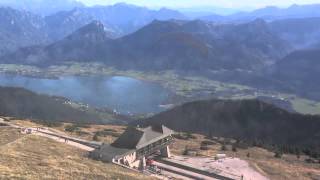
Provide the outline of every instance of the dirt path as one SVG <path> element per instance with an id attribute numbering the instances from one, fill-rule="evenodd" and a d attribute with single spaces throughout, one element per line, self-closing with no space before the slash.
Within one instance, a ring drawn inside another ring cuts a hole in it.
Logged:
<path id="1" fill-rule="evenodd" d="M 79 143 L 74 142 L 70 140 L 66 140 L 66 139 L 55 136 L 50 135 L 39 132 L 37 132 L 33 134 L 38 135 L 40 136 L 49 138 L 54 140 L 58 142 L 64 143 L 78 148 L 86 151 L 93 151 L 94 149 L 94 148 L 87 146 L 83 145 Z"/>
<path id="2" fill-rule="evenodd" d="M 0 122 L 8 124 L 10 127 L 20 129 L 25 128 L 32 129 L 33 133 L 31 134 L 37 135 L 55 140 L 55 141 L 68 144 L 69 145 L 73 146 L 86 151 L 93 151 L 94 149 L 94 148 L 78 143 L 71 140 L 73 137 L 66 136 L 66 134 L 59 133 L 48 130 L 46 130 L 42 129 L 43 132 L 40 132 L 40 130 L 36 128 L 32 128 L 24 127 L 13 124 L 9 122 L 5 122 L 2 118 L 0 118 Z M 61 138 L 64 137 L 68 138 L 69 139 Z M 44 133 L 46 132 L 50 134 L 48 134 Z M 49 135 L 52 134 L 54 135 Z M 47 127 L 46 129 L 48 129 Z M 58 137 L 59 136 L 61 137 Z"/>
<path id="3" fill-rule="evenodd" d="M 212 180 L 217 180 L 217 179 L 200 174 L 190 171 L 179 168 L 165 164 L 158 162 L 154 162 L 154 165 L 158 166 L 159 168 L 163 169 L 172 173 L 172 175 L 179 173 L 180 177 L 184 177 L 182 178 L 186 180 L 189 179 L 195 179 Z M 185 177 L 187 178 L 184 178 Z"/>

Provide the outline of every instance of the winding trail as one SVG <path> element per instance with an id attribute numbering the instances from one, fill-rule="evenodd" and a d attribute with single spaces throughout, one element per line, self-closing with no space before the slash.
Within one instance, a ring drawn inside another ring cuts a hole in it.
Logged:
<path id="1" fill-rule="evenodd" d="M 58 142 L 67 144 L 78 148 L 87 151 L 92 151 L 95 149 L 92 147 L 80 143 L 78 143 L 82 141 L 85 142 L 90 142 L 88 141 L 83 140 L 68 136 L 64 134 L 55 132 L 50 130 L 47 128 L 32 128 L 20 126 L 17 125 L 9 122 L 4 121 L 4 119 L 0 118 L 0 123 L 3 123 L 9 125 L 3 127 L 10 127 L 18 129 L 31 129 L 32 131 L 31 135 L 32 134 L 48 138 L 52 139 Z M 79 142 L 74 142 L 77 140 Z"/>

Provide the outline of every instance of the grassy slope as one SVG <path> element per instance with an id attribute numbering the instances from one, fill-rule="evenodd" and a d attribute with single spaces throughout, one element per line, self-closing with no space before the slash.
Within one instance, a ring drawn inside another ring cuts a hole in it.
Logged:
<path id="1" fill-rule="evenodd" d="M 124 123 L 129 118 L 125 116 L 117 115 L 111 111 L 105 110 L 101 111 L 96 109 L 92 107 L 85 107 L 79 104 L 70 101 L 62 97 L 57 97 L 41 94 L 36 93 L 23 88 L 5 87 L 0 87 L 0 114 L 2 115 L 18 117 L 24 119 L 30 118 L 35 120 L 39 120 L 50 123 L 64 122 L 83 123 L 103 124 L 108 123 Z"/>
<path id="2" fill-rule="evenodd" d="M 320 164 L 309 164 L 304 161 L 307 157 L 303 156 L 299 159 L 293 155 L 284 155 L 282 159 L 274 158 L 274 153 L 268 151 L 260 148 L 254 147 L 246 149 L 238 149 L 237 153 L 230 151 L 231 147 L 227 146 L 228 150 L 226 151 L 221 151 L 221 142 L 225 140 L 222 137 L 217 140 L 209 140 L 215 143 L 214 145 L 210 145 L 208 150 L 200 150 L 202 140 L 203 142 L 208 140 L 202 135 L 192 134 L 196 139 L 190 139 L 186 140 L 176 139 L 175 142 L 171 148 L 172 152 L 175 154 L 181 155 L 186 147 L 193 149 L 197 151 L 199 156 L 213 156 L 218 153 L 225 153 L 231 156 L 238 157 L 247 161 L 258 171 L 262 174 L 272 179 L 276 180 L 289 179 L 316 179 L 320 177 Z M 86 133 L 80 135 L 76 133 L 65 132 L 73 136 L 80 137 L 84 139 L 92 140 L 93 136 L 95 132 L 100 131 L 107 129 L 112 129 L 119 134 L 123 132 L 126 127 L 124 126 L 98 125 L 92 125 L 87 128 L 80 128 L 79 130 Z M 117 137 L 110 135 L 104 136 L 99 136 L 99 140 L 104 142 L 109 143 L 113 142 Z M 33 126 L 35 127 L 38 125 L 27 121 L 15 121 L 13 122 L 18 123 L 21 125 Z M 63 131 L 65 126 L 69 125 L 71 124 L 65 124 L 62 126 L 57 128 L 58 130 Z M 93 162 L 84 157 L 85 160 L 84 164 L 88 164 L 86 161 Z M 250 158 L 247 158 L 247 153 L 250 153 Z M 67 156 L 73 157 L 69 153 Z M 94 161 L 94 163 L 100 163 L 95 161 Z M 103 166 L 107 166 L 104 163 Z M 74 148 L 67 146 L 72 149 Z M 70 153 L 73 155 L 74 153 Z"/>
<path id="3" fill-rule="evenodd" d="M 53 140 L 32 135 L 28 135 L 21 138 L 12 143 L 0 146 L 0 179 L 131 179 L 149 179 L 141 175 L 133 172 L 116 166 L 111 164 L 105 164 L 101 162 L 91 160 L 86 157 L 86 153 L 73 147 L 53 141 Z M 17 131 L 6 130 L 0 129 L 0 138 L 1 142 L 9 135 L 17 136 Z"/>
<path id="4" fill-rule="evenodd" d="M 0 147 L 17 140 L 18 139 L 22 137 L 23 137 L 23 135 L 17 132 L 17 130 L 6 127 L 2 127 L 0 130 Z"/>
<path id="5" fill-rule="evenodd" d="M 210 145 L 208 150 L 200 150 L 202 140 L 203 141 L 208 140 L 202 135 L 193 134 L 195 137 L 195 139 L 190 139 L 186 140 L 176 139 L 175 142 L 171 148 L 172 152 L 175 154 L 181 155 L 186 147 L 193 149 L 197 151 L 199 156 L 213 156 L 218 153 L 225 153 L 230 156 L 234 156 L 246 160 L 258 171 L 265 175 L 271 179 L 277 180 L 288 179 L 315 179 L 320 177 L 320 164 L 309 164 L 304 161 L 307 157 L 303 156 L 298 160 L 295 155 L 284 155 L 282 159 L 274 158 L 274 153 L 268 151 L 260 148 L 254 147 L 246 149 L 240 149 L 235 153 L 231 151 L 231 147 L 228 147 L 228 151 L 221 151 L 221 141 L 223 141 L 223 138 L 219 138 L 219 140 L 209 140 L 215 143 L 214 145 Z M 80 128 L 80 130 L 88 133 L 80 135 L 81 138 L 92 140 L 94 133 L 106 129 L 112 129 L 119 134 L 123 132 L 126 127 L 124 126 L 96 125 L 92 125 L 87 128 Z M 99 136 L 99 140 L 104 142 L 109 143 L 113 142 L 117 137 L 110 135 L 104 136 Z M 76 136 L 80 136 L 73 132 L 71 135 Z M 250 158 L 247 158 L 247 153 L 250 153 Z M 65 128 L 60 127 L 56 129 L 62 130 Z M 65 127 L 68 124 L 64 124 Z"/>
<path id="6" fill-rule="evenodd" d="M 273 153 L 261 148 L 255 147 L 250 148 L 246 149 L 242 149 L 238 148 L 236 152 L 231 151 L 231 145 L 227 145 L 227 151 L 221 151 L 221 141 L 223 141 L 223 138 L 219 138 L 219 140 L 209 140 L 215 143 L 214 145 L 209 145 L 209 150 L 200 150 L 202 140 L 203 141 L 209 141 L 203 135 L 193 135 L 197 138 L 190 140 L 177 140 L 173 147 L 173 153 L 178 154 L 182 154 L 185 147 L 197 151 L 199 156 L 208 156 L 212 157 L 218 153 L 224 153 L 231 157 L 237 157 L 244 160 L 248 161 L 252 167 L 262 174 L 268 177 L 273 180 L 294 179 L 315 179 L 320 178 L 320 164 L 308 164 L 303 161 L 308 157 L 303 156 L 299 159 L 293 155 L 285 155 L 280 159 L 275 158 Z M 250 153 L 250 157 L 248 159 L 247 154 Z"/>

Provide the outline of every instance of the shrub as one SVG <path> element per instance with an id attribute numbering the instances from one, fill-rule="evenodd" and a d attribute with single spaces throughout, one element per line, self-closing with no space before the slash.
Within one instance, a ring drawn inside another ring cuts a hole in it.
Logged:
<path id="1" fill-rule="evenodd" d="M 282 152 L 278 151 L 277 151 L 274 156 L 276 158 L 282 158 L 282 154 L 283 156 Z"/>
<path id="2" fill-rule="evenodd" d="M 78 130 L 76 131 L 77 135 L 81 136 L 82 135 L 89 135 L 90 133 L 84 131 Z"/>
<path id="3" fill-rule="evenodd" d="M 95 133 L 95 135 L 94 135 L 92 140 L 95 141 L 99 141 L 98 135 Z"/>
<path id="4" fill-rule="evenodd" d="M 196 139 L 196 136 L 195 136 L 190 133 L 177 133 L 179 134 L 174 134 L 173 136 L 174 138 L 183 140 Z"/>
<path id="5" fill-rule="evenodd" d="M 183 155 L 188 155 L 188 150 L 189 152 L 188 146 L 185 146 L 183 153 Z"/>
<path id="6" fill-rule="evenodd" d="M 54 122 L 48 121 L 36 120 L 32 120 L 32 122 L 42 125 L 48 127 L 61 127 L 62 125 L 62 123 L 60 122 Z"/>
<path id="7" fill-rule="evenodd" d="M 221 147 L 221 151 L 227 151 L 227 148 L 225 144 L 224 143 Z"/>
<path id="8" fill-rule="evenodd" d="M 77 127 L 73 125 L 69 125 L 65 127 L 65 131 L 72 132 L 74 132 L 80 130 L 79 127 Z"/>
<path id="9" fill-rule="evenodd" d="M 185 132 L 185 136 L 189 139 L 196 139 L 196 135 L 195 137 L 191 132 L 187 132 L 186 134 Z"/>
<path id="10" fill-rule="evenodd" d="M 204 145 L 200 147 L 200 150 L 209 150 L 210 148 L 206 145 Z"/>
<path id="11" fill-rule="evenodd" d="M 174 134 L 173 137 L 177 139 L 184 140 L 188 140 L 188 138 L 182 134 L 180 133 L 176 134 Z"/>
<path id="12" fill-rule="evenodd" d="M 0 123 L 0 126 L 8 126 L 8 125 L 4 123 Z"/>
<path id="13" fill-rule="evenodd" d="M 313 159 L 309 158 L 305 160 L 307 164 L 308 163 L 315 163 L 317 162 Z"/>
<path id="14" fill-rule="evenodd" d="M 205 145 L 203 146 L 208 145 L 212 145 L 217 144 L 215 142 L 204 140 L 206 141 L 202 141 L 201 144 L 201 145 Z"/>
<path id="15" fill-rule="evenodd" d="M 108 129 L 104 129 L 106 130 L 100 131 L 95 132 L 95 135 L 100 136 L 106 137 L 107 136 L 120 137 L 120 134 L 113 130 L 111 131 Z"/>
<path id="16" fill-rule="evenodd" d="M 234 144 L 232 147 L 232 151 L 235 152 L 237 152 L 237 148 Z"/>
<path id="17" fill-rule="evenodd" d="M 90 128 L 90 125 L 86 124 L 74 124 L 73 126 L 80 128 Z"/>

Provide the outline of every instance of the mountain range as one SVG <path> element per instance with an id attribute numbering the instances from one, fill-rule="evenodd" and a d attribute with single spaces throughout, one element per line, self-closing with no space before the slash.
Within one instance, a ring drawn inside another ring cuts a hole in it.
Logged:
<path id="1" fill-rule="evenodd" d="M 317 83 L 311 83 L 320 73 L 316 70 L 318 54 L 314 52 L 320 48 L 320 20 L 316 12 L 310 15 L 319 5 L 293 6 L 286 9 L 271 7 L 231 16 L 246 17 L 253 17 L 246 20 L 232 21 L 225 23 L 209 22 L 201 20 L 186 20 L 185 16 L 177 11 L 167 9 L 153 10 L 141 7 L 121 3 L 110 6 L 78 7 L 71 10 L 62 11 L 45 16 L 37 15 L 24 10 L 18 10 L 10 8 L 0 8 L 0 63 L 28 64 L 45 66 L 73 61 L 78 62 L 99 62 L 122 69 L 193 71 L 199 73 L 215 70 L 227 70 L 234 72 L 241 72 L 234 76 L 227 75 L 223 77 L 214 75 L 216 79 L 231 80 L 257 87 L 275 87 L 272 89 L 289 89 L 293 92 L 303 96 L 319 99 Z M 216 18 L 224 18 L 227 16 L 216 16 Z M 248 21 L 257 17 L 264 18 Z M 245 75 L 242 70 L 250 73 Z M 277 82 L 272 85 L 268 82 Z M 309 92 L 304 92 L 306 87 Z M 267 18 L 271 14 L 273 18 Z"/>
<path id="2" fill-rule="evenodd" d="M 15 8 L 16 9 L 28 11 L 39 15 L 44 16 L 56 13 L 60 11 L 70 10 L 76 7 L 84 7 L 84 5 L 78 1 L 72 0 L 1 0 L 0 2 L 0 6 L 9 7 Z"/>
<path id="3" fill-rule="evenodd" d="M 0 7 L 0 18 L 1 22 L 0 31 L 0 36 L 2 43 L 0 46 L 0 56 L 6 53 L 9 53 L 23 47 L 43 44 L 47 45 L 62 39 L 69 35 L 80 28 L 96 20 L 102 22 L 106 31 L 108 32 L 109 37 L 114 38 L 122 36 L 135 31 L 156 19 L 166 20 L 173 19 L 184 19 L 185 17 L 181 14 L 179 12 L 167 9 L 154 10 L 150 10 L 146 8 L 121 3 L 111 6 L 102 6 L 88 7 L 78 6 L 72 10 L 60 11 L 44 17 L 35 13 L 24 10 L 29 8 L 13 9 L 14 5 L 11 7 Z"/>
<path id="4" fill-rule="evenodd" d="M 319 78 L 320 72 L 320 48 L 310 49 L 298 50 L 291 53 L 281 60 L 272 66 L 268 68 L 267 75 L 273 78 L 283 82 L 287 84 L 293 92 L 302 96 L 307 97 L 311 99 L 320 100 L 320 94 L 319 96 L 320 86 L 320 82 Z"/>
<path id="5" fill-rule="evenodd" d="M 16 50 L 20 47 L 24 47 L 32 45 L 37 45 L 46 43 L 48 41 L 48 37 L 46 33 L 42 33 L 45 31 L 45 23 L 41 17 L 33 14 L 26 11 L 21 11 L 10 8 L 0 8 L 0 37 L 1 41 L 0 50 L 0 55 L 7 53 L 12 52 Z"/>
<path id="6" fill-rule="evenodd" d="M 229 15 L 223 16 L 215 14 L 210 15 L 202 17 L 197 17 L 202 20 L 203 20 L 219 22 L 244 22 L 251 21 L 258 18 L 261 18 L 267 21 L 281 20 L 284 19 L 301 18 L 320 17 L 320 11 L 319 13 L 320 5 L 320 4 L 298 5 L 295 4 L 287 8 L 281 8 L 273 6 L 270 6 L 259 9 L 249 12 L 241 12 Z"/>
<path id="7" fill-rule="evenodd" d="M 82 8 L 78 8 L 73 11 L 77 11 L 77 14 L 84 14 L 90 16 L 95 20 L 101 21 L 105 26 L 108 25 L 119 31 L 118 33 L 121 35 L 125 35 L 133 32 L 148 24 L 154 20 L 166 20 L 177 19 L 182 20 L 187 18 L 183 14 L 177 11 L 164 8 L 159 9 L 161 10 L 152 10 L 145 7 L 141 7 L 133 5 L 122 3 L 117 4 L 108 6 L 98 6 Z"/>
<path id="8" fill-rule="evenodd" d="M 114 35 L 114 37 L 119 37 L 133 32 L 148 24 L 156 19 L 160 20 L 181 19 L 187 19 L 184 15 L 176 11 L 164 8 L 157 10 L 151 10 L 147 8 L 143 7 L 136 6 L 123 3 L 119 3 L 111 6 L 96 6 L 92 7 L 76 8 L 70 11 L 64 11 L 45 17 L 47 23 L 53 27 L 52 31 L 58 33 L 61 28 L 65 31 L 71 32 L 95 20 L 102 22 L 108 31 L 112 32 Z"/>
<path id="9" fill-rule="evenodd" d="M 42 48 L 24 48 L 17 52 L 1 58 L 1 61 L 7 63 L 39 64 L 45 65 L 70 61 L 104 62 L 106 64 L 120 68 L 133 69 L 150 69 L 163 70 L 167 69 L 186 70 L 213 69 L 245 69 L 250 70 L 262 67 L 266 64 L 276 61 L 287 54 L 291 47 L 284 41 L 270 31 L 266 22 L 262 20 L 257 20 L 252 22 L 241 24 L 236 24 L 218 25 L 198 20 L 192 21 L 180 21 L 176 20 L 166 21 L 160 21 L 156 20 L 135 32 L 126 36 L 116 39 L 110 39 L 102 23 L 95 21 L 83 27 L 67 37 L 59 41 Z"/>
<path id="10" fill-rule="evenodd" d="M 271 30 L 289 43 L 296 49 L 302 49 L 318 47 L 316 46 L 319 45 L 320 37 L 320 17 L 312 17 L 310 18 L 297 18 L 278 20 L 269 23 L 269 26 Z"/>
<path id="11" fill-rule="evenodd" d="M 0 47 L 0 55 L 9 52 L 13 51 L 26 46 L 52 43 L 62 39 L 69 35 L 78 29 L 96 20 L 102 22 L 110 38 L 118 38 L 136 31 L 155 20 L 167 21 L 168 20 L 187 20 L 188 18 L 178 11 L 163 8 L 159 10 L 151 10 L 147 8 L 121 3 L 108 6 L 97 6 L 89 7 L 73 5 L 74 9 L 56 12 L 44 17 L 24 10 L 17 10 L 10 8 L 0 8 L 2 25 L 0 29 L 0 36 L 4 42 L 2 46 L 7 47 Z M 293 6 L 286 9 L 281 9 L 274 7 L 270 7 L 258 10 L 248 13 L 243 13 L 226 16 L 214 15 L 216 20 L 219 21 L 232 16 L 240 18 L 249 16 L 252 17 L 244 21 L 231 21 L 228 23 L 235 24 L 242 22 L 247 22 L 255 20 L 257 18 L 267 19 L 266 14 L 276 15 L 275 11 L 281 14 L 295 14 L 296 19 L 292 19 L 292 16 L 284 16 L 280 20 L 268 23 L 268 27 L 271 31 L 296 48 L 302 48 L 311 46 L 318 43 L 316 40 L 319 36 L 318 14 L 313 12 L 320 7 L 316 5 Z M 12 30 L 13 22 L 15 27 L 21 34 L 16 35 L 17 31 Z M 66 6 L 71 3 L 74 1 L 65 1 Z M 19 2 L 15 1 L 7 1 L 14 4 Z M 302 13 L 312 13 L 312 15 L 305 15 Z M 314 18 L 303 18 L 312 16 Z M 210 20 L 205 18 L 199 18 L 205 20 Z M 18 23 L 23 21 L 24 24 Z M 44 1 L 36 1 L 39 3 Z"/>

